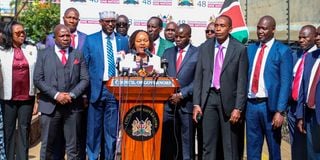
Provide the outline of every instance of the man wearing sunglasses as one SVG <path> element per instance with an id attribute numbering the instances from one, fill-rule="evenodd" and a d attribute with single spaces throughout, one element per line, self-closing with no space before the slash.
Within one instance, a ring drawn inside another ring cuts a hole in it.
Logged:
<path id="1" fill-rule="evenodd" d="M 215 35 L 214 27 L 215 29 L 214 24 L 214 22 L 210 22 L 207 26 L 206 30 L 205 31 L 206 39 L 209 39 L 214 37 Z"/>
<path id="2" fill-rule="evenodd" d="M 127 34 L 130 26 L 128 17 L 124 15 L 119 15 L 116 20 L 116 32 L 121 35 L 126 37 L 129 38 L 129 35 Z"/>

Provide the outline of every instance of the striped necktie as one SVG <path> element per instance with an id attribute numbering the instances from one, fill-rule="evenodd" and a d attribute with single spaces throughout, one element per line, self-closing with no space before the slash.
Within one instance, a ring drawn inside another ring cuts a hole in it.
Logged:
<path id="1" fill-rule="evenodd" d="M 108 76 L 111 77 L 115 76 L 115 64 L 113 50 L 111 41 L 110 36 L 107 36 L 107 51 L 108 67 Z"/>

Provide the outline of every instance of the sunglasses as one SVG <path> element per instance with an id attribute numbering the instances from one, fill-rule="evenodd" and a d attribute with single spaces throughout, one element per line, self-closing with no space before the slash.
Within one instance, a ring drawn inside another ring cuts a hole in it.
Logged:
<path id="1" fill-rule="evenodd" d="M 175 32 L 175 29 L 165 29 L 165 31 L 168 31 Z"/>
<path id="2" fill-rule="evenodd" d="M 127 27 L 128 25 L 128 23 L 123 22 L 119 22 L 115 25 L 118 27 Z"/>
<path id="3" fill-rule="evenodd" d="M 216 32 L 213 30 L 205 30 L 206 35 L 207 34 L 210 33 L 214 34 Z"/>
<path id="4" fill-rule="evenodd" d="M 13 33 L 15 34 L 15 35 L 19 37 L 20 36 L 23 34 L 24 35 L 26 35 L 26 32 L 24 31 L 18 31 Z"/>

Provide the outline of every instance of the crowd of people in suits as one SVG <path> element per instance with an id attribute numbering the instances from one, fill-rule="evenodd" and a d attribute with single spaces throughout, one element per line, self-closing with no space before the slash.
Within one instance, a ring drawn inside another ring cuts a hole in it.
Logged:
<path id="1" fill-rule="evenodd" d="M 257 24 L 257 35 L 258 41 L 247 46 L 239 42 L 231 36 L 232 20 L 227 15 L 221 15 L 208 25 L 205 31 L 206 39 L 200 46 L 194 46 L 191 42 L 192 28 L 187 24 L 167 23 L 165 27 L 160 17 L 152 16 L 147 22 L 146 30 L 137 30 L 128 35 L 130 25 L 128 17 L 124 15 L 118 15 L 113 11 L 104 11 L 99 13 L 100 31 L 87 35 L 77 29 L 80 15 L 76 8 L 68 8 L 63 14 L 63 24 L 56 25 L 52 34 L 48 35 L 44 44 L 32 45 L 25 44 L 26 34 L 23 24 L 13 21 L 4 30 L 0 29 L 0 40 L 1 44 L 0 55 L 0 159 L 17 160 L 28 159 L 30 125 L 32 115 L 40 113 L 41 139 L 40 160 L 61 160 L 67 155 L 67 159 L 87 159 L 91 160 L 104 159 L 111 160 L 116 158 L 117 139 L 120 133 L 119 103 L 111 91 L 106 88 L 106 82 L 125 67 L 131 73 L 138 67 L 152 65 L 155 72 L 162 73 L 161 59 L 165 59 L 168 63 L 166 76 L 177 78 L 180 85 L 178 92 L 172 93 L 165 103 L 163 125 L 161 156 L 163 160 L 177 159 L 190 160 L 195 159 L 195 136 L 198 143 L 198 159 L 209 160 L 242 160 L 245 145 L 248 160 L 261 160 L 264 138 L 267 142 L 270 159 L 281 159 L 281 129 L 286 115 L 290 132 L 291 158 L 295 160 L 320 160 L 320 48 L 320 29 L 310 25 L 303 26 L 299 33 L 300 50 L 293 52 L 290 48 L 274 38 L 276 27 L 276 19 L 267 15 L 260 18 Z M 165 39 L 159 35 L 163 29 Z M 120 67 L 118 72 L 116 68 L 118 62 Z"/>

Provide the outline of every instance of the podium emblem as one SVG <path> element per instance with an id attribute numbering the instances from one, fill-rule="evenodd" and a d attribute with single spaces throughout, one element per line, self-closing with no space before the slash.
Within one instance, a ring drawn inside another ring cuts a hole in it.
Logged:
<path id="1" fill-rule="evenodd" d="M 124 118 L 123 125 L 125 132 L 133 139 L 139 141 L 145 141 L 153 137 L 156 133 L 159 127 L 159 118 L 155 110 L 148 106 L 144 105 L 139 105 L 132 107 L 126 114 Z"/>

